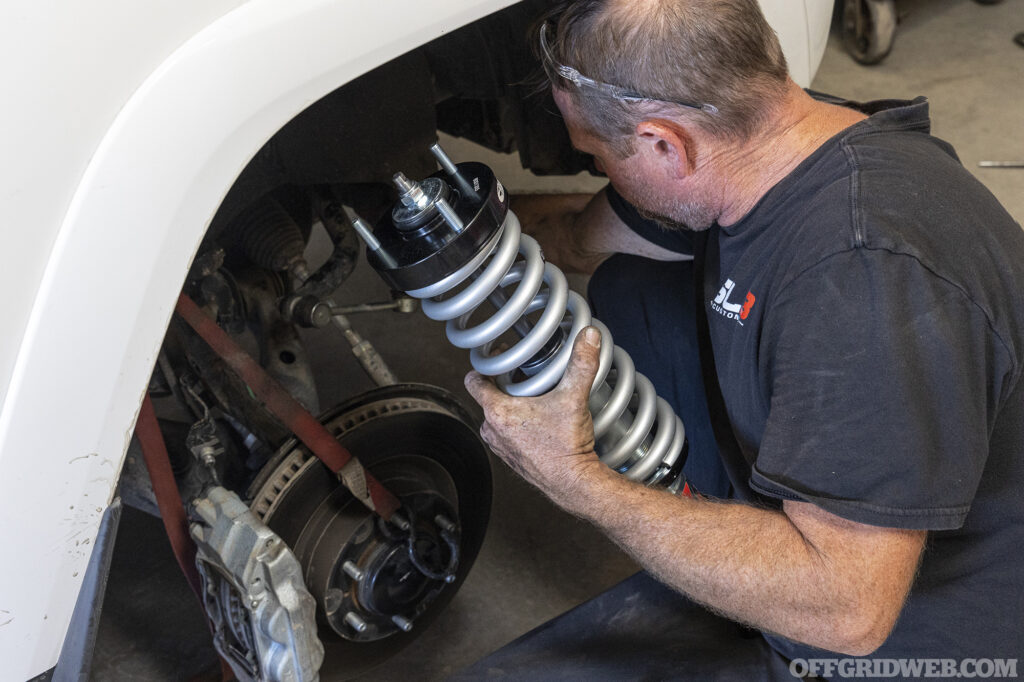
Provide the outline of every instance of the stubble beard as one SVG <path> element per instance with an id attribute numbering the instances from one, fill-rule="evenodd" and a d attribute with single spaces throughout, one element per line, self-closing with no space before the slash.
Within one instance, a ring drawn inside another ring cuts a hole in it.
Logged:
<path id="1" fill-rule="evenodd" d="M 632 186 L 626 190 L 631 196 L 625 196 L 634 206 L 642 217 L 655 222 L 668 231 L 688 230 L 696 232 L 708 230 L 717 221 L 717 216 L 711 206 L 711 202 L 700 196 L 691 196 L 684 200 L 678 197 L 655 196 L 648 186 Z"/>
<path id="2" fill-rule="evenodd" d="M 666 215 L 636 206 L 638 212 L 643 218 L 655 222 L 664 229 L 670 231 L 688 230 L 695 232 L 705 231 L 711 227 L 715 221 L 710 212 L 703 207 L 688 204 L 677 207 L 674 212 L 680 219 L 676 219 Z"/>

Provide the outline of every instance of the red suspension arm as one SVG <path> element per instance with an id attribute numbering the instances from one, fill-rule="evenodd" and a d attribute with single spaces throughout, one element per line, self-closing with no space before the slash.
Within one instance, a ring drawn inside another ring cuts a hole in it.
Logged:
<path id="1" fill-rule="evenodd" d="M 176 312 L 240 377 L 270 412 L 278 419 L 319 459 L 333 472 L 339 475 L 343 483 L 358 500 L 388 521 L 400 505 L 399 500 L 368 472 L 348 450 L 339 444 L 332 434 L 257 363 L 183 292 L 176 305 Z"/>

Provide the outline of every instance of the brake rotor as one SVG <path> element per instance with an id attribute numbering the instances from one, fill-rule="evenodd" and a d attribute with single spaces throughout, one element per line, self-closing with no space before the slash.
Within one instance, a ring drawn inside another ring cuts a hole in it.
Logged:
<path id="1" fill-rule="evenodd" d="M 323 671 L 333 678 L 355 676 L 390 657 L 405 646 L 434 619 L 456 592 L 478 553 L 489 515 L 491 491 L 490 470 L 486 452 L 469 417 L 450 394 L 435 387 L 408 384 L 380 388 L 357 397 L 331 410 L 321 419 L 326 427 L 377 479 L 403 502 L 400 512 L 410 523 L 406 531 L 385 523 L 352 497 L 335 476 L 300 443 L 288 441 L 263 469 L 250 488 L 251 510 L 292 548 L 303 567 L 305 583 L 317 602 L 318 634 L 325 648 Z"/>

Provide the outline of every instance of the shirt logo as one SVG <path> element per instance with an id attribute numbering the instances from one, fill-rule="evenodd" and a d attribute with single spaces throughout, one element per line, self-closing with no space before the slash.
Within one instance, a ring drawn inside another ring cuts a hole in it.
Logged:
<path id="1" fill-rule="evenodd" d="M 731 279 L 727 279 L 715 298 L 711 303 L 711 309 L 729 319 L 735 320 L 739 325 L 743 327 L 743 320 L 747 319 L 756 301 L 755 295 L 748 290 L 744 304 L 729 302 L 736 285 Z"/>

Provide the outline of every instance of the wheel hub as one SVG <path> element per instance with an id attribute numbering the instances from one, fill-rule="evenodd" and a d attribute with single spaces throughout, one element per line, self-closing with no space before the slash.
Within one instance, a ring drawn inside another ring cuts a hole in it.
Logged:
<path id="1" fill-rule="evenodd" d="M 401 500 L 400 519 L 386 522 L 357 502 L 340 481 L 302 446 L 291 441 L 281 448 L 250 488 L 251 510 L 292 548 L 303 569 L 304 582 L 317 603 L 318 635 L 325 648 L 324 670 L 354 676 L 392 655 L 405 645 L 434 618 L 453 595 L 478 552 L 489 513 L 490 475 L 486 452 L 467 414 L 448 393 L 430 386 L 398 385 L 372 391 L 332 410 L 323 420 L 326 427 L 343 445 L 359 456 L 361 462 L 383 485 Z"/>
<path id="2" fill-rule="evenodd" d="M 450 534 L 451 544 L 440 537 L 443 531 L 433 524 L 418 522 L 412 534 L 385 523 L 372 514 L 366 514 L 341 543 L 329 524 L 311 522 L 296 545 L 301 560 L 308 567 L 307 574 L 326 578 L 309 583 L 312 594 L 324 605 L 324 615 L 332 630 L 345 639 L 362 642 L 377 640 L 409 629 L 447 585 L 448 567 L 458 563 L 458 533 Z M 403 499 L 403 511 L 410 512 L 417 509 L 423 513 L 416 518 L 454 517 L 454 511 L 441 494 L 434 492 L 423 492 Z M 313 548 L 307 538 L 318 538 Z"/>

